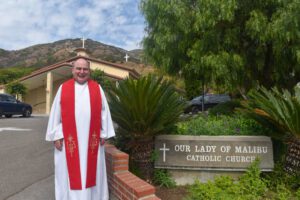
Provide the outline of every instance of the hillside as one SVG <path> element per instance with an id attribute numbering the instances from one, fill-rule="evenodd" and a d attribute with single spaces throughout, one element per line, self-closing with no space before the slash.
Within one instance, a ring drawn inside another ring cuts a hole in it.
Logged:
<path id="1" fill-rule="evenodd" d="M 0 48 L 0 68 L 15 67 L 35 67 L 37 68 L 45 66 L 67 59 L 71 57 L 76 56 L 75 49 L 82 46 L 82 42 L 80 38 L 76 39 L 68 39 L 57 41 L 52 43 L 35 45 L 30 47 L 19 50 L 13 51 L 8 51 Z M 125 61 L 124 57 L 126 53 L 130 56 L 127 65 L 139 66 L 142 65 L 142 50 L 139 49 L 135 50 L 129 51 L 116 47 L 108 45 L 89 39 L 85 40 L 85 47 L 88 51 L 91 57 L 111 62 L 118 63 L 124 63 Z"/>

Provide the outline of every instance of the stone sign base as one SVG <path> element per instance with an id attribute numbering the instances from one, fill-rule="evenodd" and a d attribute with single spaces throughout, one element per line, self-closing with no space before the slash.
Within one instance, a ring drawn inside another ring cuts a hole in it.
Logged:
<path id="1" fill-rule="evenodd" d="M 168 169 L 178 185 L 193 184 L 196 178 L 202 182 L 206 182 L 209 180 L 213 180 L 216 176 L 225 175 L 229 175 L 236 179 L 243 174 L 256 159 L 260 160 L 259 167 L 261 171 L 270 171 L 274 168 L 273 153 L 273 147 L 271 139 L 265 136 L 204 136 L 160 135 L 155 138 L 155 150 L 157 153 L 157 158 L 155 161 L 155 168 Z"/>
<path id="2" fill-rule="evenodd" d="M 240 176 L 244 174 L 246 172 L 238 171 L 210 171 L 204 170 L 206 171 L 197 170 L 197 171 L 181 169 L 168 169 L 169 173 L 170 171 L 171 176 L 176 183 L 176 185 L 182 185 L 193 184 L 197 178 L 200 182 L 201 182 L 205 183 L 209 181 L 213 181 L 215 177 L 225 175 L 230 176 L 235 180 L 237 180 Z"/>

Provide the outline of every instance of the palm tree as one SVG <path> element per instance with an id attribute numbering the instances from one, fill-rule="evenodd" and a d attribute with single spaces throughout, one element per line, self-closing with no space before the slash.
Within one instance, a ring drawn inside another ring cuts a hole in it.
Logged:
<path id="1" fill-rule="evenodd" d="M 117 87 L 113 87 L 109 93 L 110 103 L 110 107 L 113 120 L 118 124 L 117 133 L 117 138 L 122 141 L 121 145 L 123 149 L 127 147 L 130 152 L 131 158 L 139 168 L 140 172 L 145 175 L 145 178 L 149 180 L 152 177 L 153 163 L 150 158 L 154 148 L 154 136 L 161 134 L 169 134 L 173 129 L 175 124 L 178 120 L 181 113 L 183 112 L 184 104 L 179 97 L 171 83 L 160 78 L 158 78 L 152 75 L 148 75 L 137 80 L 127 79 L 121 82 Z"/>
<path id="2" fill-rule="evenodd" d="M 295 86 L 294 91 L 294 96 L 288 91 L 284 89 L 281 93 L 277 88 L 273 88 L 269 91 L 263 87 L 259 88 L 259 90 L 255 91 L 250 95 L 251 99 L 249 103 L 244 103 L 244 107 L 246 112 L 256 119 L 256 120 L 265 124 L 267 123 L 272 125 L 277 128 L 282 137 L 287 143 L 288 147 L 287 152 L 285 159 L 285 170 L 291 174 L 300 172 L 300 87 Z"/>

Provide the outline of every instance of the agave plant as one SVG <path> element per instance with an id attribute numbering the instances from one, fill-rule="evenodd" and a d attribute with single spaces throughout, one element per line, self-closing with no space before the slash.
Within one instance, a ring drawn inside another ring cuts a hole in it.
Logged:
<path id="1" fill-rule="evenodd" d="M 273 88 L 269 91 L 263 87 L 262 87 L 250 95 L 252 100 L 243 106 L 247 109 L 243 111 L 245 111 L 252 116 L 257 120 L 262 123 L 266 124 L 266 122 L 276 127 L 278 131 L 283 135 L 286 140 L 288 147 L 285 166 L 286 171 L 292 173 L 296 173 L 300 171 L 300 88 L 295 86 L 294 91 L 294 96 L 288 91 L 284 89 L 281 93 L 277 88 Z"/>
<path id="2" fill-rule="evenodd" d="M 113 87 L 109 94 L 111 111 L 113 120 L 118 125 L 117 132 L 117 137 L 123 141 L 122 147 L 128 147 L 133 160 L 140 165 L 140 170 L 145 169 L 145 178 L 150 178 L 153 167 L 151 163 L 151 156 L 154 146 L 154 136 L 162 134 L 167 134 L 171 132 L 181 113 L 183 112 L 184 104 L 179 98 L 179 97 L 171 83 L 160 78 L 150 75 L 137 80 L 127 79 L 119 83 L 118 87 Z"/>

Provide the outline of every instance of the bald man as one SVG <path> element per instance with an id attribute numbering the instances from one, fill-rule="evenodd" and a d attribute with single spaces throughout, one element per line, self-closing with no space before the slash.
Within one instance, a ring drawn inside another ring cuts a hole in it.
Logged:
<path id="1" fill-rule="evenodd" d="M 100 85 L 94 81 L 90 79 L 90 69 L 88 61 L 83 58 L 79 58 L 73 64 L 72 72 L 73 78 L 63 83 L 59 88 L 53 103 L 49 118 L 48 126 L 46 136 L 46 141 L 53 141 L 55 148 L 54 152 L 55 174 L 55 194 L 56 200 L 109 200 L 107 181 L 104 148 L 104 139 L 115 136 L 113 125 L 107 101 L 104 93 Z"/>

